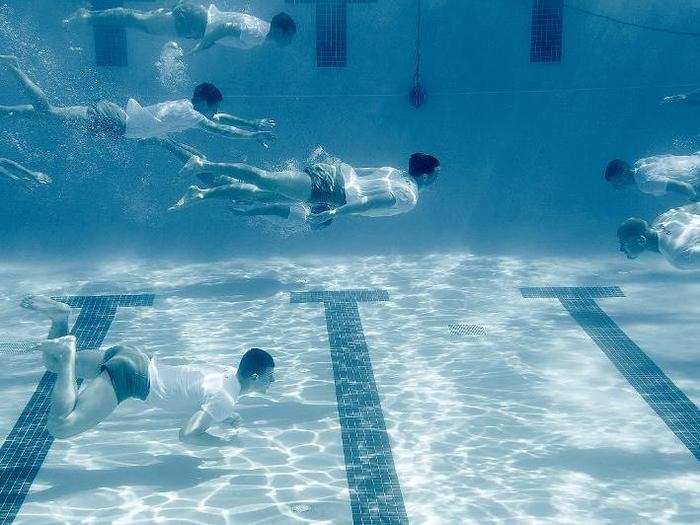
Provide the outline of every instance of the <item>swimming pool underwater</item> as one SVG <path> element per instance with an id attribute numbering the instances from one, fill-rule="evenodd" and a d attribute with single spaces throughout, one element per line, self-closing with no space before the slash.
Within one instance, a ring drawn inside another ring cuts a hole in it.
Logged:
<path id="1" fill-rule="evenodd" d="M 619 286 L 625 296 L 596 299 L 598 304 L 695 404 L 700 398 L 697 351 L 700 282 L 694 274 L 667 271 L 666 267 L 629 263 L 622 273 L 618 260 L 526 260 L 447 254 L 417 257 L 244 260 L 182 266 L 124 262 L 89 269 L 5 266 L 1 268 L 0 342 L 45 339 L 48 325 L 17 306 L 21 296 L 28 292 L 60 295 L 155 293 L 154 307 L 119 308 L 103 345 L 121 342 L 139 346 L 168 363 L 202 363 L 231 366 L 250 345 L 269 349 L 278 364 L 277 380 L 268 394 L 241 400 L 242 429 L 225 434 L 231 446 L 216 448 L 185 446 L 177 440 L 181 420 L 129 399 L 95 429 L 75 438 L 53 442 L 14 523 L 405 523 L 425 524 L 480 523 L 688 523 L 700 521 L 700 479 L 696 459 L 557 300 L 523 298 L 521 286 Z M 37 352 L 12 351 L 0 344 L 3 362 L 0 372 L 0 432 L 9 434 L 44 372 Z M 350 297 L 292 292 L 356 290 L 375 290 L 358 303 L 360 327 Z M 352 359 L 368 349 L 381 412 L 373 402 L 371 371 L 354 369 Z M 698 446 L 698 427 L 685 427 L 686 442 Z M 580 323 L 593 311 L 583 298 L 585 304 L 578 312 Z M 675 398 L 661 405 L 671 412 L 684 403 Z M 606 332 L 612 346 L 625 341 Z M 382 414 L 389 440 L 383 438 Z"/>

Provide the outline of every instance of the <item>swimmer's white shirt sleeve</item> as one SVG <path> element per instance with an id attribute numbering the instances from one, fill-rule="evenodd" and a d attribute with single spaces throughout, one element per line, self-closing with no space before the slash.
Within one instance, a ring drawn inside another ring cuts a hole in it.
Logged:
<path id="1" fill-rule="evenodd" d="M 164 137 L 171 133 L 187 130 L 198 126 L 206 117 L 195 110 L 191 102 L 186 99 L 165 102 L 146 107 L 142 107 L 135 99 L 129 99 L 126 109 L 127 117 L 126 127 L 127 125 L 126 137 L 131 138 L 143 138 Z"/>
<path id="2" fill-rule="evenodd" d="M 700 269 L 700 203 L 695 203 L 678 208 L 672 209 L 657 218 L 651 227 L 659 233 L 659 250 L 669 263 L 678 269 L 687 270 Z"/>
<path id="3" fill-rule="evenodd" d="M 640 191 L 644 193 L 656 196 L 660 196 L 667 193 L 667 185 L 669 178 L 660 173 L 659 167 L 659 160 L 655 157 L 644 159 L 640 159 L 635 165 L 633 171 L 635 181 Z"/>

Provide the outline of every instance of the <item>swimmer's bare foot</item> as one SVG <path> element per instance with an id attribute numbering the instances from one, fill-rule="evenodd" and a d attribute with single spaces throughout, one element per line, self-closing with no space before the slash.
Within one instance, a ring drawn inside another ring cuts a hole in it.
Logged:
<path id="1" fill-rule="evenodd" d="M 204 193 L 202 189 L 196 186 L 191 186 L 180 200 L 168 209 L 168 211 L 176 211 L 183 208 L 187 207 L 195 203 L 204 199 Z"/>
<path id="2" fill-rule="evenodd" d="M 180 176 L 194 176 L 202 172 L 203 172 L 205 162 L 203 158 L 193 154 L 180 171 Z"/>
<path id="3" fill-rule="evenodd" d="M 85 8 L 80 8 L 74 12 L 71 16 L 63 20 L 64 27 L 68 27 L 76 23 L 81 22 L 85 22 L 90 18 L 91 14 L 89 10 Z"/>
<path id="4" fill-rule="evenodd" d="M 36 171 L 38 172 L 31 172 L 30 177 L 30 181 L 38 185 L 47 185 L 52 183 L 52 178 L 44 173 Z"/>
<path id="5" fill-rule="evenodd" d="M 661 104 L 671 104 L 676 103 L 683 102 L 687 99 L 686 95 L 681 94 L 679 95 L 667 96 L 663 98 Z"/>
<path id="6" fill-rule="evenodd" d="M 69 335 L 62 337 L 46 341 L 40 344 L 37 348 L 42 351 L 45 366 L 49 371 L 57 373 L 70 366 L 74 360 L 76 351 L 76 340 L 75 336 Z"/>
<path id="7" fill-rule="evenodd" d="M 67 304 L 56 301 L 48 297 L 39 295 L 28 295 L 23 298 L 20 304 L 22 308 L 33 310 L 45 315 L 54 321 L 59 321 L 67 318 L 71 309 Z"/>
<path id="8" fill-rule="evenodd" d="M 5 66 L 14 68 L 18 68 L 19 64 L 17 57 L 13 55 L 0 55 L 0 65 L 4 65 Z"/>

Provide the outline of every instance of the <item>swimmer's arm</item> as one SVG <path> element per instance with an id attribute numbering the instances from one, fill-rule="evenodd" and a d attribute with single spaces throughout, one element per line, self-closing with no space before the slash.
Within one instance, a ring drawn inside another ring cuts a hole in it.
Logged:
<path id="1" fill-rule="evenodd" d="M 268 147 L 274 140 L 274 136 L 272 133 L 265 131 L 249 131 L 233 126 L 218 123 L 208 119 L 203 119 L 200 124 L 200 127 L 206 131 L 213 134 L 222 135 L 230 138 L 251 139 L 258 140 L 263 146 Z"/>
<path id="2" fill-rule="evenodd" d="M 191 55 L 209 48 L 213 46 L 217 41 L 223 38 L 228 37 L 238 38 L 241 34 L 241 30 L 238 26 L 231 24 L 222 24 L 214 30 L 206 34 L 186 55 Z"/>
<path id="3" fill-rule="evenodd" d="M 212 416 L 203 410 L 197 410 L 180 430 L 179 434 L 179 438 L 182 442 L 192 444 L 207 446 L 229 444 L 226 440 L 213 435 L 206 432 L 214 423 Z"/>
<path id="4" fill-rule="evenodd" d="M 695 189 L 691 184 L 682 181 L 668 180 L 666 187 L 667 192 L 674 193 L 686 196 L 690 201 L 695 201 L 699 198 Z"/>
<path id="5" fill-rule="evenodd" d="M 361 214 L 368 211 L 394 207 L 396 200 L 393 195 L 383 195 L 369 198 L 366 197 L 356 202 L 338 207 L 321 213 L 309 215 L 307 220 L 314 224 L 319 224 L 344 215 L 350 215 Z"/>
<path id="6" fill-rule="evenodd" d="M 276 125 L 276 122 L 272 119 L 261 119 L 247 120 L 233 115 L 222 113 L 214 114 L 213 120 L 217 123 L 245 128 L 256 131 L 273 129 Z"/>

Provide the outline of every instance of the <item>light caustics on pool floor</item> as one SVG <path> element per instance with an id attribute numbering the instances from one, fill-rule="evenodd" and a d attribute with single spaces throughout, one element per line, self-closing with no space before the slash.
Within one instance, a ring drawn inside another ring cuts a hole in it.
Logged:
<path id="1" fill-rule="evenodd" d="M 166 305 L 154 308 L 152 294 L 65 296 L 59 298 L 80 311 L 73 328 L 81 349 L 101 346 L 119 310 L 138 317 L 111 331 L 138 333 L 145 323 L 145 340 L 156 333 L 166 314 L 186 346 L 199 340 L 201 349 L 214 344 L 217 335 L 228 341 L 235 335 L 220 326 L 214 333 L 196 325 L 208 314 L 224 323 L 227 315 L 249 335 L 265 332 L 271 347 L 292 344 L 298 355 L 284 354 L 289 367 L 307 371 L 291 398 L 316 406 L 323 415 L 304 425 L 304 411 L 298 407 L 299 419 L 277 434 L 270 417 L 258 432 L 266 439 L 259 443 L 254 424 L 246 436 L 251 443 L 272 445 L 288 452 L 293 469 L 278 460 L 259 466 L 247 456 L 242 465 L 205 457 L 204 463 L 194 462 L 194 487 L 170 487 L 171 501 L 189 507 L 193 522 L 270 523 L 302 522 L 365 523 L 453 523 L 459 515 L 473 521 L 508 519 L 556 520 L 566 513 L 602 519 L 553 482 L 548 495 L 536 490 L 537 477 L 548 476 L 564 483 L 614 485 L 609 474 L 576 471 L 567 452 L 565 435 L 569 430 L 555 399 L 548 411 L 541 412 L 543 380 L 562 381 L 561 375 L 537 377 L 540 356 L 495 347 L 509 337 L 520 344 L 515 329 L 504 316 L 518 312 L 480 293 L 474 281 L 511 277 L 490 294 L 521 293 L 520 308 L 529 308 L 534 298 L 556 299 L 668 428 L 664 432 L 679 439 L 660 438 L 659 464 L 672 457 L 679 479 L 694 475 L 695 466 L 678 450 L 681 442 L 698 459 L 698 408 L 596 302 L 602 297 L 623 297 L 621 288 L 609 286 L 519 288 L 512 283 L 514 269 L 520 285 L 552 278 L 546 271 L 524 271 L 502 261 L 497 271 L 453 260 L 451 282 L 406 291 L 387 274 L 375 276 L 372 289 L 341 289 L 343 280 L 355 284 L 347 275 L 325 276 L 319 268 L 306 268 L 325 290 L 291 292 L 291 303 L 284 286 L 273 287 L 267 297 L 245 297 L 240 293 L 207 299 L 168 299 L 169 291 L 159 292 L 159 280 L 153 288 Z M 48 522 L 72 522 L 91 514 L 88 508 L 70 517 L 69 506 L 58 513 L 47 508 L 45 475 L 55 483 L 61 475 L 42 465 L 52 441 L 43 427 L 52 375 L 46 373 L 0 449 L 0 522 L 30 521 L 44 512 Z M 167 518 L 168 498 L 156 498 L 158 479 L 142 490 L 128 486 L 101 497 L 120 503 L 109 510 L 112 521 L 121 517 L 127 522 L 148 521 L 150 502 Z M 572 333 L 567 318 L 543 316 L 535 337 L 566 344 Z M 257 472 L 257 491 L 217 498 Z M 321 464 L 314 464 L 314 454 L 334 457 L 334 474 L 320 480 Z M 161 448 L 153 457 L 161 462 L 176 446 L 158 444 L 154 427 L 146 448 Z M 68 454 L 101 463 L 78 445 L 57 443 Z M 6 344 L 8 358 L 32 356 L 25 343 Z M 587 348 L 590 372 L 602 375 L 610 373 Z M 623 502 L 607 502 L 607 515 L 630 515 Z M 681 498 L 682 490 L 662 498 L 651 485 L 641 489 L 653 500 Z M 269 308 L 280 324 L 253 328 Z M 452 366 L 435 373 L 427 359 L 446 358 Z M 407 314 L 425 300 L 431 319 Z M 568 449 L 590 456 L 598 449 L 570 443 Z M 462 366 L 467 380 L 460 385 L 449 376 Z M 404 263 L 404 278 L 427 262 Z M 299 356 L 305 342 L 320 347 L 316 353 Z M 125 502 L 135 497 L 142 508 L 126 511 Z M 307 378 L 311 370 L 327 377 L 317 384 Z M 325 334 L 315 334 L 321 313 L 325 318 Z M 288 277 L 301 277 L 302 268 L 287 268 Z M 186 312 L 198 307 L 204 311 L 188 321 Z M 100 430 L 76 441 L 100 440 Z M 160 476 L 168 471 L 156 463 L 152 470 Z M 630 493 L 624 478 L 618 491 Z M 296 463 L 295 449 L 307 456 Z M 438 511 L 448 501 L 457 508 Z M 601 458 L 607 457 L 609 444 L 603 445 Z M 306 485 L 314 485 L 315 491 L 303 494 Z M 477 336 L 459 341 L 454 335 Z M 508 501 L 520 493 L 520 502 Z M 362 324 L 371 323 L 367 335 Z M 246 472 L 236 477 L 236 467 Z M 469 324 L 454 319 L 470 319 Z"/>

